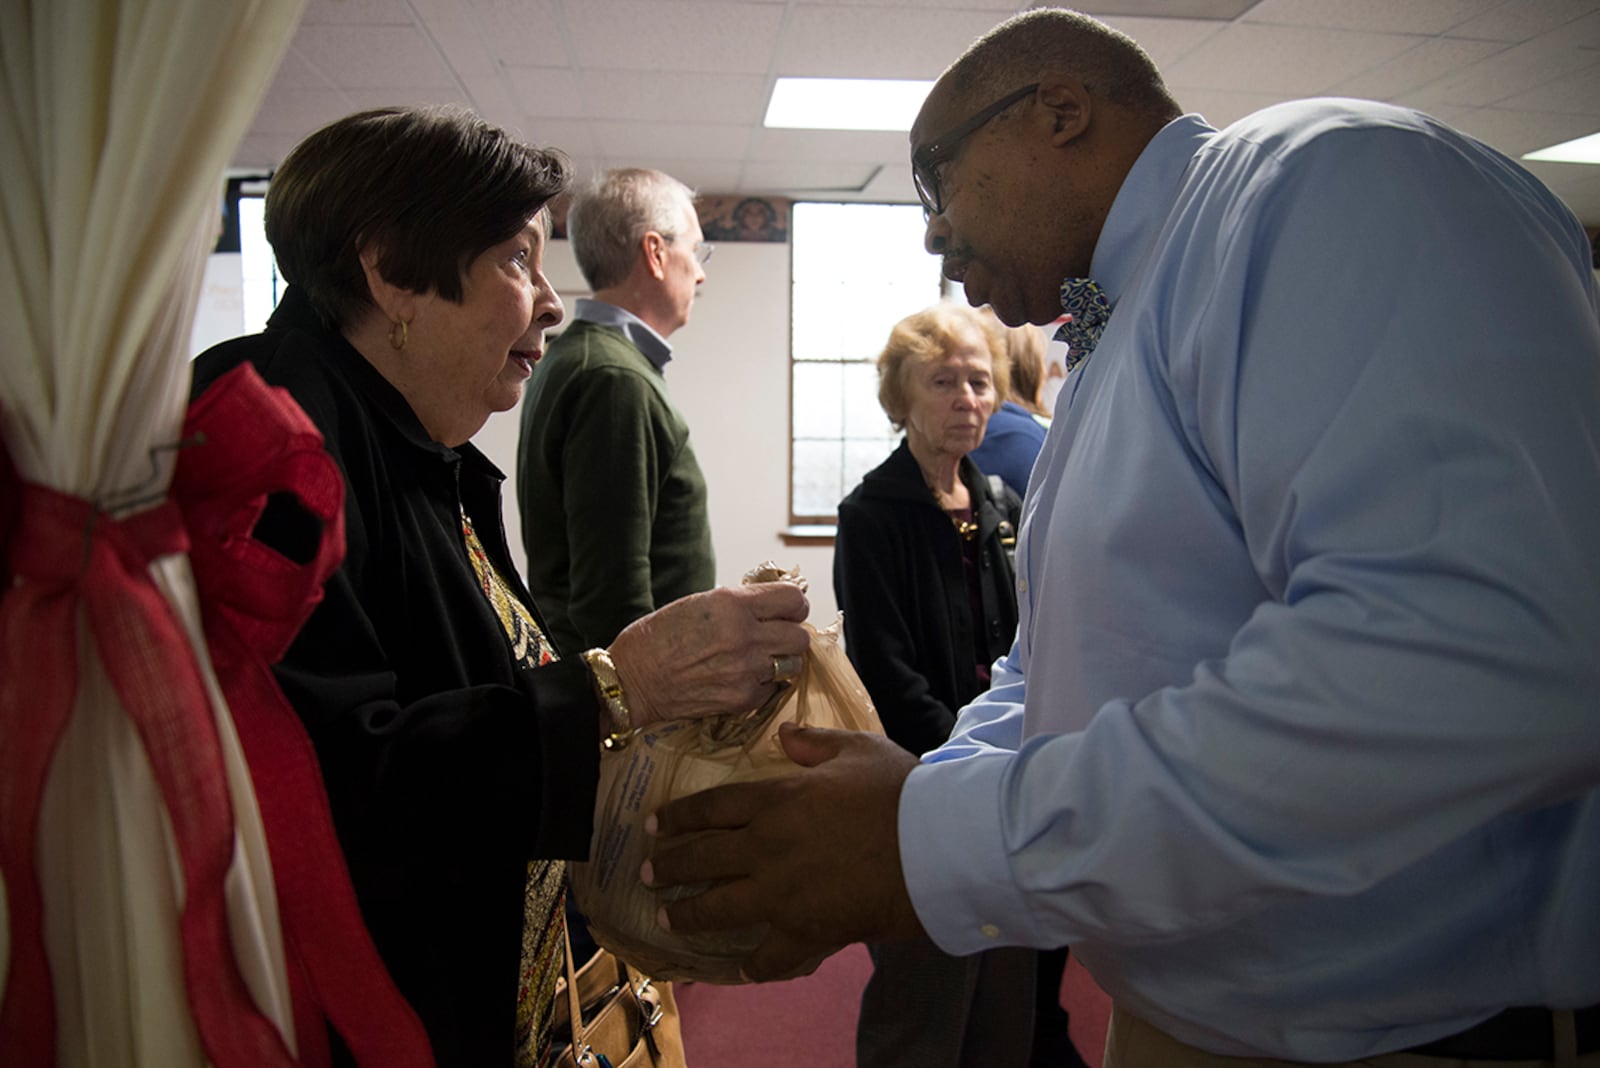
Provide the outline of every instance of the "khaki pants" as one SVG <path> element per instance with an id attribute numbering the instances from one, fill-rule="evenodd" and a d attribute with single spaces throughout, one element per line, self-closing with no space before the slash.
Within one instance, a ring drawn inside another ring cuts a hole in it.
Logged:
<path id="1" fill-rule="evenodd" d="M 1264 1058 L 1232 1057 L 1209 1053 L 1184 1044 L 1124 1010 L 1113 1008 L 1108 1035 L 1103 1068 L 1307 1068 L 1303 1063 Z M 1563 1053 L 1562 1036 L 1558 1033 L 1556 1047 L 1558 1055 L 1555 1060 L 1487 1061 L 1432 1057 L 1411 1053 L 1393 1053 L 1321 1068 L 1600 1068 L 1600 1052 L 1577 1056 L 1571 1052 L 1573 1040 L 1569 1026 L 1565 1035 L 1567 1052 Z"/>

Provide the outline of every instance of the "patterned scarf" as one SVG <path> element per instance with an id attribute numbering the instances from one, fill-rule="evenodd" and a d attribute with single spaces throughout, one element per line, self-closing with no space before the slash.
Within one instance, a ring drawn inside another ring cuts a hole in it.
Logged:
<path id="1" fill-rule="evenodd" d="M 534 860 L 528 863 L 522 936 L 520 977 L 516 1011 L 516 1068 L 540 1068 L 548 1058 L 556 979 L 564 971 L 565 899 L 565 866 L 563 861 Z M 508 635 L 514 655 L 524 666 L 537 667 L 558 659 L 526 605 L 514 593 L 490 559 L 464 510 L 461 515 L 463 535 L 468 555 L 484 593 Z"/>

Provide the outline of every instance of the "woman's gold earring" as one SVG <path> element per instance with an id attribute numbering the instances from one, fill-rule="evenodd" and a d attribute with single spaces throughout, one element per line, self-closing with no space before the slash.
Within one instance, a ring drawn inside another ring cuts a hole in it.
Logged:
<path id="1" fill-rule="evenodd" d="M 408 340 L 408 324 L 403 320 L 395 320 L 388 335 L 389 342 L 394 350 L 399 351 L 404 349 Z"/>

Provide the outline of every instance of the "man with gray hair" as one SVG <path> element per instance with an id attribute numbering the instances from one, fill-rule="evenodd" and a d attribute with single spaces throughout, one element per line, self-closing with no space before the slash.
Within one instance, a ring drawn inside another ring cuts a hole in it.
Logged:
<path id="1" fill-rule="evenodd" d="M 565 655 L 607 645 L 626 624 L 679 597 L 711 588 L 716 581 L 704 479 L 689 440 L 689 427 L 668 396 L 662 371 L 673 354 L 668 338 L 686 323 L 712 247 L 704 242 L 689 188 L 657 170 L 624 169 L 607 172 L 577 193 L 568 214 L 568 235 L 593 298 L 577 300 L 572 325 L 553 342 L 531 376 L 522 408 L 517 477 L 528 585 L 546 618 L 550 634 Z"/>

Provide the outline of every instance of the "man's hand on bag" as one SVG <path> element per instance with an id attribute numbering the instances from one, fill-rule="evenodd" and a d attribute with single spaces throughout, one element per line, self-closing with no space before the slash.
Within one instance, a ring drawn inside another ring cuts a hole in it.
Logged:
<path id="1" fill-rule="evenodd" d="M 797 728 L 786 724 L 780 731 L 782 746 L 803 769 L 780 778 L 718 787 L 667 804 L 656 812 L 653 831 L 661 841 L 640 875 L 649 886 L 662 887 L 710 882 L 716 886 L 664 906 L 661 919 L 673 931 L 685 934 L 770 923 L 770 934 L 742 966 L 747 978 L 764 981 L 809 973 L 828 955 L 853 942 L 924 936 L 907 892 L 898 855 L 898 808 L 901 786 L 918 759 L 880 734 Z M 674 842 L 679 835 L 697 834 L 690 842 Z"/>
<path id="2" fill-rule="evenodd" d="M 810 635 L 803 625 L 810 608 L 803 591 L 792 582 L 770 582 L 731 588 L 719 588 L 681 598 L 632 623 L 609 646 L 636 728 L 663 720 L 745 712 L 757 707 L 774 692 L 774 677 L 781 660 L 797 664 L 809 647 Z"/>

